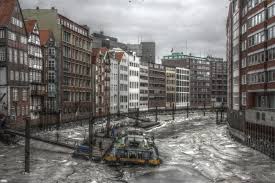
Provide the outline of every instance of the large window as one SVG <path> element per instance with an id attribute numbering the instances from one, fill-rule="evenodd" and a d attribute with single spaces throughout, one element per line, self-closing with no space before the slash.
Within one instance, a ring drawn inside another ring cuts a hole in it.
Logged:
<path id="1" fill-rule="evenodd" d="M 269 7 L 268 10 L 268 18 L 270 18 L 274 16 L 275 14 L 275 5 L 273 5 Z"/>
<path id="2" fill-rule="evenodd" d="M 12 92 L 13 94 L 13 101 L 18 101 L 18 89 L 17 88 L 13 88 Z"/>
<path id="3" fill-rule="evenodd" d="M 248 47 L 250 47 L 261 43 L 265 41 L 265 32 L 263 31 L 261 32 L 260 32 L 249 37 L 248 38 Z"/>
<path id="4" fill-rule="evenodd" d="M 17 26 L 22 28 L 23 26 L 23 25 L 22 21 L 16 18 L 12 17 L 12 19 L 11 23 Z"/>
<path id="5" fill-rule="evenodd" d="M 16 34 L 10 31 L 8 31 L 8 39 L 15 41 L 16 41 Z"/>
<path id="6" fill-rule="evenodd" d="M 0 47 L 0 62 L 3 61 L 7 60 L 6 59 L 6 48 L 4 47 Z"/>
<path id="7" fill-rule="evenodd" d="M 3 38 L 5 38 L 5 30 L 0 30 L 0 39 Z"/>
<path id="8" fill-rule="evenodd" d="M 256 15 L 248 20 L 248 28 L 254 27 L 255 26 L 261 23 L 265 20 L 265 11 L 262 11 L 262 12 Z"/>

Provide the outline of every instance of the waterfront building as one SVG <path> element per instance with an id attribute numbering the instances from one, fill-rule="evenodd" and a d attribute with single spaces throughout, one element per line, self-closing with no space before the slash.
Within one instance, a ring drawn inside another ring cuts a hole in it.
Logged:
<path id="1" fill-rule="evenodd" d="M 244 136 L 245 142 L 249 145 L 269 155 L 274 155 L 274 148 L 272 153 L 271 148 L 264 148 L 274 146 L 275 122 L 275 114 L 274 110 L 275 106 L 275 53 L 274 49 L 275 45 L 274 23 L 275 19 L 275 5 L 274 1 L 260 0 L 232 0 L 230 5 L 227 22 L 227 49 L 228 71 L 228 120 L 231 128 L 239 130 Z"/>
<path id="2" fill-rule="evenodd" d="M 45 110 L 45 100 L 47 93 L 46 94 L 45 71 L 45 66 L 43 62 L 43 58 L 40 40 L 40 35 L 39 28 L 38 24 L 36 20 L 25 20 L 25 23 L 28 34 L 28 53 L 29 71 L 30 93 L 31 93 L 30 104 L 30 118 L 32 121 L 32 123 L 36 123 L 36 124 L 40 123 L 42 118 L 42 114 Z M 24 56 L 20 55 L 18 56 L 22 57 Z"/>
<path id="3" fill-rule="evenodd" d="M 110 69 L 110 112 L 111 114 L 122 113 L 128 113 L 128 108 L 129 100 L 128 102 L 129 88 L 129 69 L 128 71 L 129 59 L 128 55 L 126 52 L 119 48 L 115 48 L 109 51 L 110 55 L 110 64 L 111 62 Z"/>
<path id="4" fill-rule="evenodd" d="M 212 85 L 211 71 L 216 72 L 215 69 L 211 69 L 211 65 L 215 63 L 220 63 L 218 62 L 224 63 L 221 59 L 208 56 L 209 57 L 198 57 L 190 55 L 186 55 L 182 53 L 172 53 L 172 55 L 164 56 L 161 63 L 165 66 L 170 66 L 177 67 L 186 68 L 190 70 L 190 96 L 188 99 L 191 107 L 201 107 L 208 106 L 208 107 L 212 106 L 213 102 L 211 102 L 212 94 L 211 92 L 212 90 L 211 86 L 215 86 L 214 84 Z M 225 93 L 227 90 L 226 86 L 221 89 L 221 93 Z M 226 76 L 223 75 L 221 80 L 224 82 L 226 81 Z M 212 97 L 216 99 L 216 94 Z M 224 101 L 224 102 L 226 106 L 226 101 Z M 213 76 L 216 74 L 212 74 Z"/>
<path id="5" fill-rule="evenodd" d="M 95 78 L 92 66 L 91 51 L 91 39 L 89 29 L 89 27 L 76 22 L 60 14 L 54 7 L 50 9 L 41 9 L 38 7 L 35 9 L 25 9 L 23 12 L 25 18 L 37 20 L 38 24 L 41 29 L 47 29 L 52 31 L 58 48 L 60 51 L 57 61 L 57 66 L 59 71 L 60 91 L 59 99 L 60 103 L 61 119 L 62 122 L 74 121 L 84 119 L 88 119 L 92 113 L 95 113 L 94 99 L 95 91 L 94 85 L 95 83 Z"/>
<path id="6" fill-rule="evenodd" d="M 174 67 L 169 67 L 167 66 L 165 67 L 166 71 L 166 107 L 167 109 L 171 109 L 176 108 L 176 68 Z"/>
<path id="7" fill-rule="evenodd" d="M 128 53 L 129 65 L 129 101 L 129 111 L 133 111 L 137 110 L 138 107 L 139 109 L 140 91 L 140 78 L 139 80 L 140 74 L 140 58 L 136 56 L 136 53 L 134 52 L 130 52 Z"/>
<path id="8" fill-rule="evenodd" d="M 105 116 L 109 114 L 110 104 L 110 62 L 108 50 L 107 48 L 93 48 L 92 51 L 92 61 L 94 65 L 95 63 L 96 69 L 96 74 L 95 72 L 96 78 L 96 84 L 95 88 L 96 92 L 96 116 Z"/>
<path id="9" fill-rule="evenodd" d="M 27 40 L 28 34 L 25 25 L 20 6 L 18 0 L 1 0 L 0 3 L 0 79 L 0 113 L 3 113 L 7 118 L 7 123 L 9 127 L 16 128 L 21 128 L 25 126 L 25 117 L 29 115 L 30 98 L 29 81 L 29 73 L 28 50 Z"/>
<path id="10" fill-rule="evenodd" d="M 149 89 L 149 73 L 148 66 L 149 64 L 145 62 L 140 62 L 140 79 L 139 77 L 140 85 L 140 89 L 139 110 L 142 111 L 147 111 L 148 109 L 148 103 L 149 97 L 148 99 Z"/>
<path id="11" fill-rule="evenodd" d="M 160 109 L 164 109 L 166 106 L 166 80 L 165 67 L 162 65 L 158 64 L 154 64 L 150 63 L 149 66 L 149 88 L 148 86 L 149 92 L 149 97 L 148 108 L 151 109 L 156 109 L 157 106 Z"/>
<path id="12" fill-rule="evenodd" d="M 190 95 L 190 70 L 188 69 L 177 67 L 176 68 L 176 107 L 177 109 L 185 107 L 190 106 L 190 99 L 189 101 Z"/>

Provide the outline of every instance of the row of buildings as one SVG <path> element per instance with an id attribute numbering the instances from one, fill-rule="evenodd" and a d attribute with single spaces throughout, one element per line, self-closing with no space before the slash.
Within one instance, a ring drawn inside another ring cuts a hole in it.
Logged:
<path id="1" fill-rule="evenodd" d="M 202 58 L 176 53 L 164 57 L 161 64 L 155 64 L 155 42 L 142 42 L 138 44 L 127 44 L 121 43 L 115 38 L 99 33 L 91 34 L 88 26 L 76 22 L 60 14 L 56 8 L 46 9 L 21 9 L 18 0 L 0 0 L 0 113 L 6 116 L 10 126 L 19 128 L 24 126 L 24 117 L 29 116 L 33 125 L 45 125 L 50 123 L 75 121 L 89 118 L 93 115 L 98 116 L 104 116 L 109 114 L 122 113 L 139 110 L 144 111 L 157 108 L 169 109 L 189 106 L 200 107 L 213 105 L 217 102 L 226 102 L 226 63 L 221 59 L 209 57 Z"/>
<path id="2" fill-rule="evenodd" d="M 274 145 L 275 131 L 275 59 L 274 55 L 275 41 L 274 27 L 275 25 L 275 2 L 270 0 L 231 0 L 227 20 L 227 49 L 228 71 L 228 117 L 230 126 L 234 129 L 244 134 L 244 140 L 250 145 L 268 153 L 271 153 L 265 148 Z"/>

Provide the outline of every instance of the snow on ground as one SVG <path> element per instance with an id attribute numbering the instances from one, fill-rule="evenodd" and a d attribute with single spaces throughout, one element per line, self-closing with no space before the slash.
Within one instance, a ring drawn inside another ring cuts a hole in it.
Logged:
<path id="1" fill-rule="evenodd" d="M 148 131 L 154 134 L 163 163 L 160 167 L 144 167 L 130 166 L 110 167 L 103 163 L 98 164 L 78 159 L 73 159 L 71 156 L 72 151 L 62 148 L 38 142 L 32 141 L 31 150 L 31 174 L 23 174 L 24 162 L 24 147 L 21 145 L 6 146 L 0 143 L 0 182 L 29 182 L 33 183 L 46 182 L 55 182 L 62 183 L 69 182 L 86 183 L 115 182 L 164 183 L 168 182 L 172 183 L 181 182 L 251 182 L 274 182 L 275 178 L 275 163 L 269 158 L 262 154 L 240 144 L 232 140 L 227 133 L 226 126 L 217 126 L 215 123 L 215 116 L 210 114 L 204 117 L 199 113 L 190 114 L 190 118 L 186 120 L 186 114 L 177 115 L 175 121 L 170 120 L 172 117 L 168 115 L 159 116 L 161 125 Z M 85 137 L 84 133 L 87 129 L 87 126 L 70 129 L 65 129 L 60 132 L 61 136 L 66 136 L 80 141 Z M 46 132 L 42 135 L 53 134 L 56 132 Z M 153 115 L 150 119 L 155 120 Z"/>

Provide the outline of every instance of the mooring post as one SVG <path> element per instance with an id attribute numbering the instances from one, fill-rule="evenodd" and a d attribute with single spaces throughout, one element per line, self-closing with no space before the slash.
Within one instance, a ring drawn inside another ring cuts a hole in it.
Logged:
<path id="1" fill-rule="evenodd" d="M 93 146 L 92 148 L 93 144 L 93 130 L 94 118 L 92 115 L 89 120 L 89 156 L 90 160 L 92 160 Z"/>
<path id="2" fill-rule="evenodd" d="M 205 116 L 206 105 L 204 101 L 204 105 L 203 114 Z"/>
<path id="3" fill-rule="evenodd" d="M 106 129 L 107 133 L 106 131 L 106 136 L 109 137 L 110 125 L 110 112 L 108 112 L 107 120 Z"/>
<path id="4" fill-rule="evenodd" d="M 218 113 L 218 109 L 216 109 L 216 124 L 219 124 Z"/>
<path id="5" fill-rule="evenodd" d="M 158 120 L 158 107 L 156 107 L 155 114 L 155 122 L 159 121 Z"/>
<path id="6" fill-rule="evenodd" d="M 30 119 L 31 118 L 27 117 L 25 119 L 26 124 L 25 122 L 25 171 L 26 173 L 30 173 Z"/>
<path id="7" fill-rule="evenodd" d="M 187 118 L 189 118 L 189 105 L 187 101 Z"/>
<path id="8" fill-rule="evenodd" d="M 172 112 L 173 120 L 175 120 L 175 104 L 173 102 L 173 108 Z"/>

